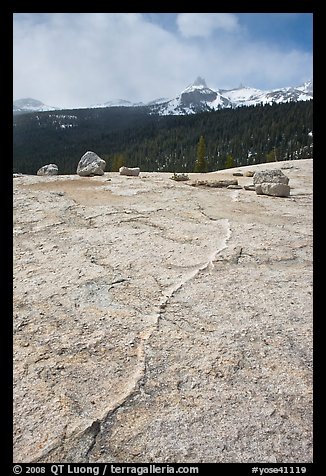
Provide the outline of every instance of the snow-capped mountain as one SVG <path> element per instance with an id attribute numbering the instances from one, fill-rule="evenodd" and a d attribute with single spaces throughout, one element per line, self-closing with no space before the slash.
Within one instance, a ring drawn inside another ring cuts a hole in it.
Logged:
<path id="1" fill-rule="evenodd" d="M 233 107 L 254 105 L 259 104 L 267 104 L 294 101 L 301 101 L 308 100 L 313 98 L 312 86 L 312 82 L 310 81 L 303 85 L 295 88 L 293 87 L 282 88 L 269 91 L 246 87 L 241 87 L 230 90 L 220 90 L 220 93 L 231 101 Z"/>
<path id="2" fill-rule="evenodd" d="M 49 111 L 58 110 L 59 108 L 57 107 L 49 106 L 38 100 L 31 98 L 23 98 L 21 99 L 15 100 L 13 103 L 13 113 L 24 112 Z"/>
<path id="3" fill-rule="evenodd" d="M 175 98 L 169 101 L 153 106 L 152 111 L 153 113 L 157 113 L 161 115 L 192 114 L 196 113 L 224 107 L 230 107 L 230 101 L 218 92 L 208 88 L 204 79 L 200 77 L 198 77 L 193 84 L 190 85 Z"/>
<path id="4" fill-rule="evenodd" d="M 199 112 L 227 108 L 233 108 L 241 106 L 246 106 L 262 104 L 268 104 L 295 101 L 303 101 L 313 99 L 313 90 L 312 81 L 309 81 L 298 87 L 289 87 L 270 91 L 241 86 L 238 88 L 228 90 L 222 89 L 215 90 L 208 88 L 204 79 L 198 77 L 193 84 L 189 86 L 175 98 L 162 104 L 153 107 L 153 112 L 162 115 L 194 114 Z"/>

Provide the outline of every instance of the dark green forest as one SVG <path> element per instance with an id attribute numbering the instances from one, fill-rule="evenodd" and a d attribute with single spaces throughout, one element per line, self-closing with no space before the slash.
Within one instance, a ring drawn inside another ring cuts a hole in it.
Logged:
<path id="1" fill-rule="evenodd" d="M 150 114 L 150 109 L 143 107 L 127 108 L 119 107 L 99 109 L 83 109 L 19 114 L 13 116 L 13 173 L 35 174 L 41 166 L 51 163 L 57 164 L 60 174 L 68 174 L 75 173 L 80 158 L 87 150 L 92 150 L 107 162 L 106 171 L 117 171 L 120 166 L 138 167 L 144 171 L 192 172 L 196 163 L 198 142 L 201 136 L 204 137 L 207 171 L 219 170 L 231 165 L 236 166 L 248 165 L 271 161 L 309 158 L 313 156 L 313 105 L 312 101 L 243 107 L 207 112 L 186 116 L 161 116 Z"/>

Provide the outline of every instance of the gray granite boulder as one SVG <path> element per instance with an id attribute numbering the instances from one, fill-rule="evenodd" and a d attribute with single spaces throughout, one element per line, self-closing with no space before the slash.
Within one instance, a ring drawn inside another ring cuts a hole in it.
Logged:
<path id="1" fill-rule="evenodd" d="M 78 164 L 77 169 L 77 174 L 81 176 L 104 175 L 104 170 L 106 166 L 106 162 L 102 159 L 95 153 L 91 151 L 87 151 L 81 158 Z"/>
<path id="2" fill-rule="evenodd" d="M 50 164 L 42 166 L 37 172 L 37 175 L 40 176 L 51 175 L 49 176 L 57 175 L 58 173 L 58 166 L 55 164 Z"/>

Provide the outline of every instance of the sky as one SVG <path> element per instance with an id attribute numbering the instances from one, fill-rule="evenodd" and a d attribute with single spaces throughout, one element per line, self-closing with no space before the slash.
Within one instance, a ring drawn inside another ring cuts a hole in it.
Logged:
<path id="1" fill-rule="evenodd" d="M 297 86 L 313 77 L 313 13 L 14 13 L 13 21 L 13 99 L 30 98 L 38 99 L 47 105 L 64 108 L 85 107 L 120 98 L 134 102 L 146 102 L 162 97 L 173 99 L 199 76 L 204 78 L 211 89 L 231 89 L 242 85 L 263 89 L 273 89 L 290 86 Z"/>

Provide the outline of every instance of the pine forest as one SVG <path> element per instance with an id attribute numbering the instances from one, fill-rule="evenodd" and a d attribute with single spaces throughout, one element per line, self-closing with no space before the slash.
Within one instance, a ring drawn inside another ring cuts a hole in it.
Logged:
<path id="1" fill-rule="evenodd" d="M 131 167 L 140 167 L 141 171 L 180 172 L 206 171 L 208 172 L 225 168 L 269 162 L 313 157 L 313 100 L 278 104 L 231 108 L 185 116 L 160 116 L 151 114 L 147 107 L 117 107 L 98 109 L 81 109 L 19 114 L 13 115 L 13 173 L 35 174 L 38 169 L 45 164 L 54 163 L 58 166 L 60 174 L 71 174 L 76 172 L 78 162 L 83 154 L 89 150 L 93 151 L 107 162 L 106 171 L 117 171 L 122 164 Z"/>

